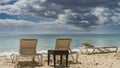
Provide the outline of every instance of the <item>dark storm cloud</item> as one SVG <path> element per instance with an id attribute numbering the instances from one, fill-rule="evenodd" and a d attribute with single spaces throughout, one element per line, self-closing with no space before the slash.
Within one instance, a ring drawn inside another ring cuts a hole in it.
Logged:
<path id="1" fill-rule="evenodd" d="M 86 7 L 92 7 L 101 6 L 107 4 L 109 1 L 111 3 L 116 1 L 110 0 L 48 0 L 49 3 L 56 3 L 57 4 L 67 6 L 65 7 L 72 6 L 77 6 L 81 7 L 79 6 Z"/>
<path id="2" fill-rule="evenodd" d="M 84 28 L 88 28 L 92 26 L 96 26 L 100 24 L 98 23 L 97 23 L 99 19 L 96 15 L 91 14 L 91 11 L 97 7 L 102 7 L 104 10 L 104 8 L 108 8 L 108 11 L 105 10 L 103 13 L 108 13 L 112 16 L 113 15 L 114 17 L 114 13 L 118 12 L 120 12 L 115 9 L 120 7 L 118 3 L 119 3 L 119 0 L 47 0 L 46 3 L 45 7 L 48 8 L 43 12 L 52 11 L 56 13 L 57 14 L 52 15 L 54 14 L 49 14 L 49 12 L 47 16 L 44 15 L 44 14 L 41 16 L 47 17 L 51 17 L 57 19 L 59 14 L 67 14 L 64 12 L 66 9 L 70 9 L 72 11 L 71 14 L 68 14 L 67 18 L 66 19 L 68 20 L 66 24 L 70 24 L 75 26 Z M 109 16 L 102 15 L 105 17 L 107 17 L 107 19 L 111 21 L 104 21 L 103 24 L 104 22 L 104 26 L 106 23 L 111 23 L 112 19 L 109 18 Z M 71 15 L 73 13 L 77 13 L 78 14 Z M 55 6 L 51 6 L 54 4 L 55 4 Z M 85 22 L 83 21 L 87 21 L 87 23 Z"/>
<path id="3" fill-rule="evenodd" d="M 74 24 L 74 26 L 86 28 L 90 28 L 89 27 L 98 25 L 98 24 L 93 22 L 97 21 L 97 17 L 95 16 L 90 14 L 86 16 L 81 14 L 82 15 L 78 15 L 70 16 L 68 18 L 69 21 L 67 21 L 67 24 Z M 75 16 L 75 17 L 74 18 L 74 16 Z"/>

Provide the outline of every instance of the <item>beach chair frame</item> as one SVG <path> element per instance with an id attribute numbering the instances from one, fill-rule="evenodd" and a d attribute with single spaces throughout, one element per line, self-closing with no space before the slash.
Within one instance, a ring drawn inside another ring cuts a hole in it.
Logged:
<path id="1" fill-rule="evenodd" d="M 69 55 L 70 54 L 74 63 L 75 60 L 72 54 L 76 54 L 76 63 L 78 63 L 78 52 L 73 52 L 70 48 L 70 44 L 72 39 L 70 38 L 58 38 L 56 41 L 55 49 L 53 50 L 48 50 L 48 58 L 49 60 L 50 55 L 54 55 L 54 52 L 59 50 L 63 51 L 67 50 L 65 51 L 69 51 Z M 49 61 L 48 60 L 48 65 L 49 65 Z M 61 53 L 60 52 L 60 54 L 61 54 Z"/>
<path id="2" fill-rule="evenodd" d="M 86 50 L 86 54 L 90 54 L 90 52 L 88 49 L 93 49 L 93 52 L 92 50 L 91 54 L 94 54 L 96 50 L 98 50 L 102 53 L 108 53 L 113 52 L 117 52 L 118 48 L 118 46 L 114 46 L 108 45 L 110 46 L 104 46 L 96 47 L 91 44 L 87 42 L 82 42 L 83 46 L 84 45 Z M 115 49 L 111 51 L 110 48 L 111 48 Z M 80 49 L 80 51 L 81 51 L 81 50 Z"/>
<path id="3" fill-rule="evenodd" d="M 69 52 L 69 54 L 72 58 L 72 60 L 74 63 L 78 63 L 78 54 L 80 53 L 73 51 L 72 50 L 70 47 L 70 46 L 72 39 L 70 38 L 58 38 L 56 41 L 55 51 L 56 50 L 68 50 Z M 76 58 L 74 58 L 72 54 L 76 54 Z"/>
<path id="4" fill-rule="evenodd" d="M 42 54 L 38 53 L 36 53 L 37 39 L 21 39 L 20 41 L 19 54 L 16 54 L 15 57 L 15 61 L 16 67 L 18 65 L 19 61 L 19 57 L 26 57 L 31 56 L 32 57 L 32 61 L 36 61 L 34 60 L 36 56 L 38 59 L 39 64 L 42 65 L 42 57 L 43 59 Z"/>

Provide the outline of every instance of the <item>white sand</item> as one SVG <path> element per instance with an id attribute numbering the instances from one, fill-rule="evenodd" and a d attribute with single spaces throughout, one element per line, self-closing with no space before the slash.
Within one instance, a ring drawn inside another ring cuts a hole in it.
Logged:
<path id="1" fill-rule="evenodd" d="M 69 62 L 68 67 L 71 68 L 120 68 L 120 52 L 116 53 L 111 53 L 97 54 L 87 55 L 83 54 L 85 55 L 79 53 L 79 56 L 78 63 L 72 63 L 71 58 L 71 56 L 69 56 L 70 58 L 69 57 Z M 53 63 L 51 63 L 48 67 L 47 61 L 47 57 L 45 58 L 44 56 L 44 61 L 42 66 L 38 65 L 38 63 L 33 63 L 29 61 L 24 62 L 20 62 L 20 64 L 18 64 L 22 67 L 20 68 L 54 68 L 53 65 Z M 13 63 L 11 63 L 10 59 L 8 59 L 5 57 L 0 57 L 0 68 L 14 68 L 15 64 Z M 61 66 L 57 65 L 57 67 L 61 68 Z"/>

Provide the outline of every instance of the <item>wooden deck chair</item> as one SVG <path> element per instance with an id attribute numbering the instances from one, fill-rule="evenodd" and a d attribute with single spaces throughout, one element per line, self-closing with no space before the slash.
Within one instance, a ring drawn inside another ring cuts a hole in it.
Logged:
<path id="1" fill-rule="evenodd" d="M 101 53 L 106 52 L 117 52 L 118 48 L 117 46 L 104 46 L 96 47 L 91 44 L 87 42 L 83 42 L 81 43 L 85 46 L 86 52 L 87 54 L 91 54 L 90 53 L 88 50 L 89 49 L 93 49 L 91 53 L 96 53 L 95 52 L 95 50 L 99 50 Z M 110 48 L 114 48 L 115 49 L 111 51 Z"/>
<path id="2" fill-rule="evenodd" d="M 55 51 L 56 50 L 68 50 L 70 55 L 71 55 L 73 62 L 74 62 L 78 63 L 78 52 L 73 52 L 70 48 L 70 44 L 72 39 L 70 38 L 58 38 L 56 41 Z M 76 54 L 76 61 L 75 59 L 72 54 Z"/>
<path id="3" fill-rule="evenodd" d="M 18 65 L 19 61 L 19 57 L 28 57 L 28 56 L 32 57 L 33 62 L 34 60 L 34 58 L 37 57 L 39 62 L 39 64 L 43 65 L 42 64 L 42 55 L 41 54 L 37 54 L 36 51 L 37 39 L 21 39 L 20 42 L 19 55 L 15 55 L 16 59 L 15 57 L 15 64 Z M 41 60 L 40 58 L 41 56 Z"/>

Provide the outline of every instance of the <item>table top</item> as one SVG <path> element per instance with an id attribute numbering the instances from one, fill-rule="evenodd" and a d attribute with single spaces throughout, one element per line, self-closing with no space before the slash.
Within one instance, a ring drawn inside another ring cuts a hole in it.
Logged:
<path id="1" fill-rule="evenodd" d="M 58 54 L 59 55 L 64 54 L 68 54 L 70 52 L 67 50 L 48 50 L 48 54 Z"/>

